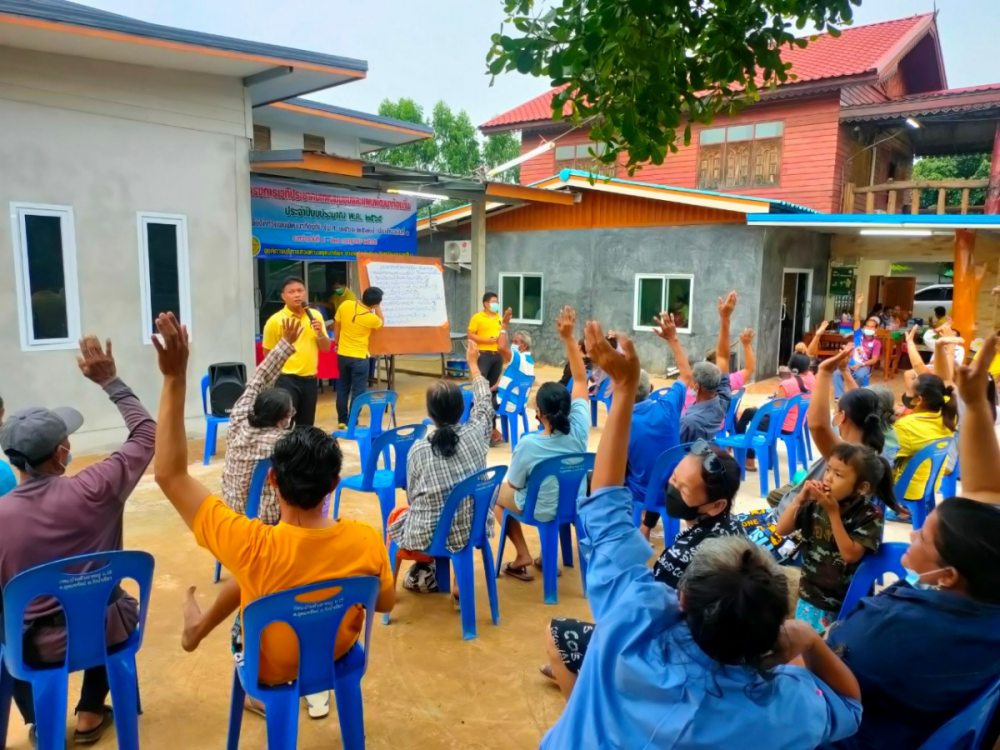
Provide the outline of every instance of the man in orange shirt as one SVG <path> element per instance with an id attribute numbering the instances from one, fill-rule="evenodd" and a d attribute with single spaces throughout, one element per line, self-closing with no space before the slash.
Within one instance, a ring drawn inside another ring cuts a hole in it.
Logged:
<path id="1" fill-rule="evenodd" d="M 184 409 L 189 348 L 186 331 L 171 314 L 161 314 L 155 323 L 163 341 L 153 337 L 164 382 L 161 396 L 154 468 L 156 482 L 192 531 L 199 545 L 209 550 L 232 574 L 236 583 L 229 583 L 203 618 L 190 590 L 185 607 L 185 648 L 192 649 L 205 634 L 234 610 L 264 596 L 311 583 L 354 576 L 379 576 L 381 585 L 376 611 L 390 612 L 395 602 L 395 589 L 388 554 L 379 532 L 369 525 L 356 521 L 329 519 L 322 512 L 323 499 L 338 485 L 342 456 L 336 440 L 314 426 L 293 430 L 276 442 L 268 481 L 277 489 L 281 518 L 275 527 L 234 512 L 188 473 Z M 277 622 L 265 630 L 261 645 L 260 678 L 269 685 L 295 681 L 298 669 L 298 643 L 289 627 Z M 363 615 L 361 611 L 343 619 L 334 654 L 338 659 L 356 643 L 363 626 Z M 234 651 L 243 639 L 237 637 Z"/>

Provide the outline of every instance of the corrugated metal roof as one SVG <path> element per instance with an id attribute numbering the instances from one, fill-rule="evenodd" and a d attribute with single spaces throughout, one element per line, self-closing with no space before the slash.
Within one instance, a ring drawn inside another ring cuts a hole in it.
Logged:
<path id="1" fill-rule="evenodd" d="M 235 52 L 272 57 L 362 72 L 369 70 L 366 61 L 210 34 L 151 23 L 64 0 L 0 0 L 0 13 L 93 28 Z"/>
<path id="2" fill-rule="evenodd" d="M 782 48 L 782 61 L 793 64 L 790 72 L 797 76 L 796 80 L 786 83 L 782 87 L 827 79 L 850 77 L 879 71 L 878 66 L 913 41 L 913 35 L 920 32 L 922 26 L 930 29 L 935 14 L 931 13 L 862 26 L 845 28 L 839 37 L 823 34 L 803 48 Z M 554 94 L 562 88 L 549 91 L 483 124 L 481 128 L 493 128 L 552 120 L 551 100 Z M 563 114 L 570 114 L 565 108 Z"/>

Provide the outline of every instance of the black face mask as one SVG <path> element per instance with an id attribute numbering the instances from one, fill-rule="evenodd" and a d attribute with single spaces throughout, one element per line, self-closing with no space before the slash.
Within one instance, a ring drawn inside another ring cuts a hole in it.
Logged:
<path id="1" fill-rule="evenodd" d="M 698 506 L 691 507 L 685 503 L 679 490 L 672 484 L 668 484 L 666 491 L 666 498 L 665 502 L 667 515 L 673 518 L 688 521 L 693 521 L 699 517 Z"/>

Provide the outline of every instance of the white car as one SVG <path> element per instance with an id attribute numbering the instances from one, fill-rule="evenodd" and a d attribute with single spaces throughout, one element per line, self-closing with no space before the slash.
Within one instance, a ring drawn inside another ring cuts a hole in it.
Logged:
<path id="1" fill-rule="evenodd" d="M 922 318 L 926 325 L 934 314 L 934 307 L 944 306 L 950 312 L 953 298 L 953 284 L 935 284 L 921 288 L 914 293 L 914 307 L 911 317 L 916 318 Z"/>

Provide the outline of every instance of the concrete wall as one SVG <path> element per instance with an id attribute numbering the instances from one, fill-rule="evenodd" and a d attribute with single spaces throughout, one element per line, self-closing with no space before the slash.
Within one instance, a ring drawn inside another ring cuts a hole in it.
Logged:
<path id="1" fill-rule="evenodd" d="M 0 328 L 0 389 L 9 412 L 30 405 L 71 405 L 84 412 L 85 430 L 73 439 L 75 448 L 102 447 L 119 441 L 124 433 L 119 415 L 101 391 L 78 373 L 73 350 L 22 352 L 16 323 L 19 313 L 14 279 L 9 203 L 19 201 L 72 206 L 75 217 L 81 331 L 113 339 L 119 373 L 155 415 L 161 381 L 152 346 L 142 340 L 140 281 L 136 218 L 137 210 L 181 214 L 187 216 L 192 308 L 192 363 L 186 412 L 193 430 L 202 429 L 199 381 L 210 362 L 238 360 L 252 365 L 254 325 L 250 241 L 248 152 L 250 131 L 242 83 L 238 80 L 0 48 L 0 218 L 0 297 L 0 316 L 9 324 Z"/>
<path id="2" fill-rule="evenodd" d="M 811 269 L 813 273 L 809 327 L 814 327 L 824 318 L 828 285 L 827 279 L 830 254 L 830 243 L 829 236 L 810 231 L 781 228 L 765 228 L 754 231 L 762 232 L 763 256 L 763 269 L 760 290 L 760 310 L 756 353 L 758 362 L 757 377 L 770 377 L 776 374 L 778 363 L 778 350 L 780 335 L 780 319 L 784 274 L 784 269 Z"/>
<path id="3" fill-rule="evenodd" d="M 500 272 L 543 273 L 543 321 L 542 325 L 516 324 L 511 327 L 531 333 L 536 361 L 555 364 L 565 361 L 563 346 L 553 327 L 560 306 L 572 303 L 581 319 L 596 318 L 606 327 L 628 332 L 634 339 L 645 369 L 660 375 L 673 363 L 666 344 L 650 332 L 632 330 L 636 273 L 693 273 L 692 333 L 680 336 L 692 359 L 700 359 L 715 345 L 718 329 L 717 300 L 731 289 L 736 289 L 741 298 L 731 326 L 734 333 L 746 326 L 758 327 L 759 291 L 761 284 L 763 232 L 740 225 L 706 225 L 694 226 L 625 229 L 498 232 L 487 235 L 487 290 L 497 291 Z M 468 320 L 469 274 L 448 271 L 446 278 L 449 313 L 454 330 L 464 330 Z M 463 238 L 461 234 L 440 233 L 420 240 L 419 254 L 441 257 L 444 240 Z"/>

